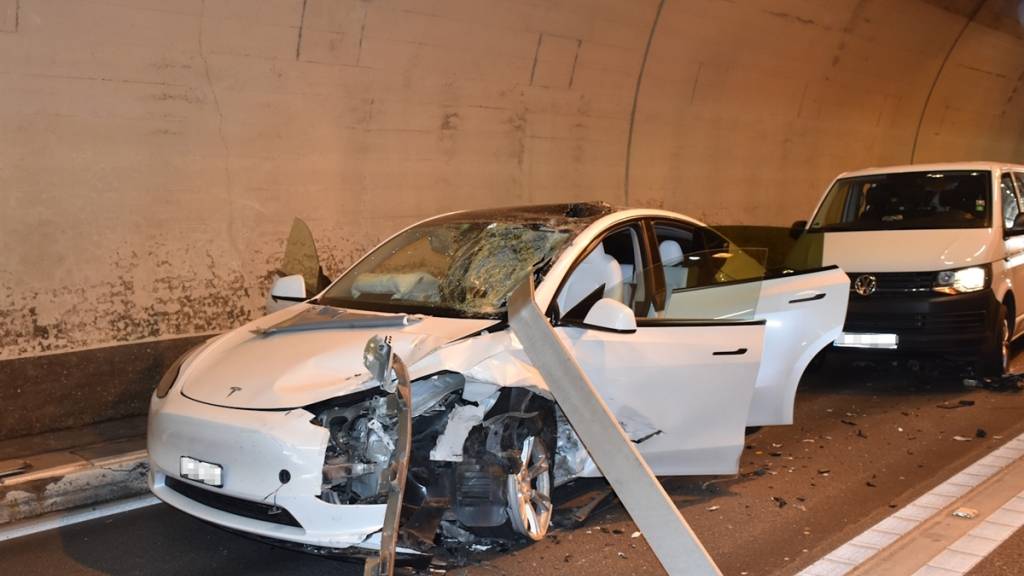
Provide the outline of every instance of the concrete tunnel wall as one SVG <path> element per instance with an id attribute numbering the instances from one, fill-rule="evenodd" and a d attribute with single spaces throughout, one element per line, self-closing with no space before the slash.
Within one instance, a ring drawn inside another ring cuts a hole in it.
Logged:
<path id="1" fill-rule="evenodd" d="M 784 225 L 808 215 L 823 188 L 836 173 L 869 165 L 965 159 L 1023 160 L 1024 146 L 1024 38 L 1013 0 L 120 0 L 0 0 L 0 374 L 0 406 L 40 409 L 53 397 L 100 405 L 104 416 L 59 414 L 0 425 L 0 437 L 139 411 L 161 368 L 196 335 L 227 329 L 258 316 L 293 216 L 303 217 L 315 232 L 327 273 L 333 275 L 382 238 L 417 219 L 450 210 L 509 204 L 593 199 L 628 205 L 665 207 L 720 224 Z"/>

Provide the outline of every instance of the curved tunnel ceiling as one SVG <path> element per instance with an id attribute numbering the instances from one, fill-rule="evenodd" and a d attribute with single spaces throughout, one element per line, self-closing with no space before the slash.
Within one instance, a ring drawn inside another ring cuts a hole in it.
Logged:
<path id="1" fill-rule="evenodd" d="M 1024 160 L 1024 41 L 1015 0 L 276 0 L 256 3 L 240 0 L 122 0 L 0 0 L 0 252 L 0 358 L 223 329 L 259 314 L 271 271 L 278 265 L 292 216 L 310 222 L 332 275 L 399 226 L 442 211 L 504 204 L 590 199 L 679 210 L 714 223 L 783 225 L 808 213 L 824 186 L 839 171 L 874 165 L 961 159 Z"/>
<path id="2" fill-rule="evenodd" d="M 743 2 L 666 2 L 656 23 L 638 97 L 628 169 L 629 203 L 679 208 L 714 222 L 784 223 L 806 215 L 828 180 L 838 172 L 867 166 L 972 159 L 1024 161 L 1024 94 L 1017 94 L 1024 79 L 1024 49 L 1016 2 L 1001 0 L 942 1 Z"/>

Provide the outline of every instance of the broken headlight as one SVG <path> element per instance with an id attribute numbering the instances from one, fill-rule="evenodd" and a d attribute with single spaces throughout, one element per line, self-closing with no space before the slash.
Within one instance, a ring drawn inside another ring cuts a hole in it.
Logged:
<path id="1" fill-rule="evenodd" d="M 343 398 L 307 407 L 315 416 L 312 422 L 329 430 L 329 439 L 324 461 L 320 499 L 333 504 L 384 503 L 387 499 L 387 473 L 397 442 L 398 413 L 396 397 L 377 388 L 356 398 Z"/>

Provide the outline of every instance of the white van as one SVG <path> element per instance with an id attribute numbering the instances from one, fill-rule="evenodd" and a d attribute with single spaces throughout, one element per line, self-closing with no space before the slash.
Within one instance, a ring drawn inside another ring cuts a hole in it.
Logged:
<path id="1" fill-rule="evenodd" d="M 999 376 L 1007 371 L 1010 341 L 1024 331 L 1024 208 L 1024 166 L 987 162 L 965 162 L 873 168 L 840 174 L 825 193 L 810 221 L 795 222 L 792 229 L 800 259 L 843 268 L 851 279 L 849 307 L 843 333 L 835 343 L 835 347 L 868 349 L 904 356 L 938 356 L 969 361 L 982 376 Z"/>

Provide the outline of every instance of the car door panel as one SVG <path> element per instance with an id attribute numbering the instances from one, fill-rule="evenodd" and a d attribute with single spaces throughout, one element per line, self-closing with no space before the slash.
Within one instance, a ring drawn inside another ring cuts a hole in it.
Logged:
<path id="1" fill-rule="evenodd" d="M 766 321 L 764 352 L 756 382 L 747 425 L 754 426 L 792 424 L 796 388 L 806 368 L 817 353 L 839 337 L 844 323 L 849 295 L 849 277 L 836 266 L 825 269 L 765 279 L 761 284 L 755 317 Z"/>
<path id="2" fill-rule="evenodd" d="M 754 384 L 761 358 L 765 325 L 758 322 L 722 324 L 695 323 L 691 324 L 640 320 L 636 333 L 619 333 L 566 326 L 558 327 L 584 370 L 657 475 L 729 474 L 737 471 Z"/>

